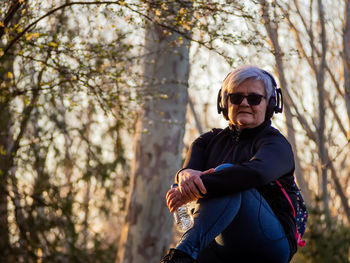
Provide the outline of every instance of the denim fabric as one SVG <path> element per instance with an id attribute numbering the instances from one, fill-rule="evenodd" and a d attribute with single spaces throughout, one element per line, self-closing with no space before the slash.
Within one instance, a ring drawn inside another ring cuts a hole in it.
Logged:
<path id="1" fill-rule="evenodd" d="M 198 199 L 194 213 L 194 226 L 185 233 L 176 248 L 192 256 L 198 263 L 233 262 L 289 262 L 290 254 L 289 244 L 284 231 L 279 221 L 265 200 L 256 189 L 251 189 L 233 195 L 215 198 L 208 198 Z"/>

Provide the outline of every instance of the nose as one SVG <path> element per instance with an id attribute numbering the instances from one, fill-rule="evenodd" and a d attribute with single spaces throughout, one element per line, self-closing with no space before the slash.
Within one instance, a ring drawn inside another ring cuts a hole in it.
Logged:
<path id="1" fill-rule="evenodd" d="M 240 105 L 241 106 L 249 106 L 249 104 L 246 97 L 244 97 Z"/>

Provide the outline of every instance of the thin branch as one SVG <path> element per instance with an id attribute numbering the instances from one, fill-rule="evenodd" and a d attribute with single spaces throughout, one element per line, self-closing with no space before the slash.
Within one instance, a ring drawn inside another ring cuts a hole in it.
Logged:
<path id="1" fill-rule="evenodd" d="M 75 5 L 93 5 L 112 4 L 118 4 L 120 5 L 122 1 L 100 1 L 90 2 L 78 1 L 80 2 L 76 2 L 66 3 L 48 12 L 34 21 L 25 28 L 24 28 L 22 32 L 15 37 L 7 46 L 4 50 L 4 52 L 3 56 L 7 53 L 10 48 L 23 36 L 30 30 L 39 22 L 45 18 L 64 8 Z"/>
<path id="2" fill-rule="evenodd" d="M 332 112 L 334 117 L 335 118 L 338 125 L 342 133 L 344 134 L 345 138 L 347 138 L 347 133 L 346 129 L 343 124 L 343 121 L 340 119 L 339 115 L 336 111 L 335 107 L 331 101 L 329 94 L 330 93 L 326 91 L 327 93 L 326 95 L 327 101 Z"/>

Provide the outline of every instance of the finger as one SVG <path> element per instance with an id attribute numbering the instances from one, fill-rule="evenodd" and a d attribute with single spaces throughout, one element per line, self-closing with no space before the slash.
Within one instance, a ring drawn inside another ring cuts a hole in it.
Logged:
<path id="1" fill-rule="evenodd" d="M 172 214 L 177 208 L 178 208 L 185 203 L 179 200 L 175 200 L 175 201 L 170 203 L 169 209 Z"/>
<path id="2" fill-rule="evenodd" d="M 173 208 L 177 201 L 176 198 L 173 198 L 169 199 L 167 204 L 171 212 L 172 212 Z"/>
<path id="3" fill-rule="evenodd" d="M 201 185 L 197 182 L 202 182 L 201 178 L 199 176 L 195 176 L 197 177 L 194 177 L 189 185 L 191 193 L 195 196 L 192 197 L 200 198 L 202 194 L 203 191 L 206 192 L 206 190 L 203 184 L 201 184 L 202 187 L 200 188 L 199 186 Z"/>
<path id="4" fill-rule="evenodd" d="M 170 194 L 167 196 L 167 205 L 169 206 L 172 201 L 172 203 L 174 202 L 178 199 L 180 198 L 180 194 L 178 192 L 174 192 Z"/>
<path id="5" fill-rule="evenodd" d="M 173 206 L 169 207 L 169 211 L 172 213 L 174 213 L 178 208 L 179 206 L 180 208 L 180 205 L 174 204 Z"/>
<path id="6" fill-rule="evenodd" d="M 174 199 L 170 196 L 167 196 L 166 200 L 168 208 L 169 207 L 170 207 L 171 200 Z"/>
<path id="7" fill-rule="evenodd" d="M 195 184 L 198 188 L 202 194 L 206 194 L 206 192 L 207 192 L 202 180 L 198 177 L 197 177 L 194 182 Z"/>
<path id="8" fill-rule="evenodd" d="M 173 193 L 168 196 L 167 200 L 167 204 L 169 208 L 173 208 L 175 206 L 179 206 L 179 204 L 186 202 L 186 198 L 178 191 L 174 191 Z"/>
<path id="9" fill-rule="evenodd" d="M 211 168 L 207 170 L 202 172 L 201 174 L 210 174 L 214 173 L 215 169 L 213 168 Z"/>
<path id="10" fill-rule="evenodd" d="M 196 200 L 202 197 L 202 194 L 200 190 L 197 186 L 195 179 L 191 185 L 191 191 L 192 195 L 191 197 L 191 201 Z"/>
<path id="11" fill-rule="evenodd" d="M 176 191 L 178 190 L 175 188 L 173 188 L 169 190 L 166 195 L 166 198 L 168 198 L 168 196 L 172 194 Z"/>
<path id="12" fill-rule="evenodd" d="M 182 189 L 180 187 L 180 191 L 182 190 L 182 193 L 185 199 L 188 200 L 193 200 L 199 194 L 197 189 L 195 189 L 193 182 L 189 182 L 188 184 L 183 185 Z"/>

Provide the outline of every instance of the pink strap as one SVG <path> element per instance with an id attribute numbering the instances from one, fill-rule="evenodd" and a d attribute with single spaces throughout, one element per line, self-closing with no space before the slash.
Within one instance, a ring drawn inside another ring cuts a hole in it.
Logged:
<path id="1" fill-rule="evenodd" d="M 293 212 L 294 218 L 296 218 L 296 215 L 294 207 L 289 196 L 281 184 L 278 180 L 275 180 L 275 181 L 281 189 L 283 193 L 287 199 L 292 208 Z"/>
<path id="2" fill-rule="evenodd" d="M 287 199 L 292 208 L 293 214 L 295 219 L 296 217 L 296 215 L 294 207 L 289 196 L 281 184 L 278 180 L 275 180 L 275 181 L 280 188 L 283 193 Z M 304 247 L 306 243 L 305 241 L 301 239 L 301 234 L 300 234 L 297 229 L 296 233 L 297 245 L 300 247 Z"/>
<path id="3" fill-rule="evenodd" d="M 304 239 L 303 241 L 301 238 L 301 234 L 297 231 L 296 235 L 297 241 L 297 245 L 300 247 L 304 247 L 306 243 Z"/>

